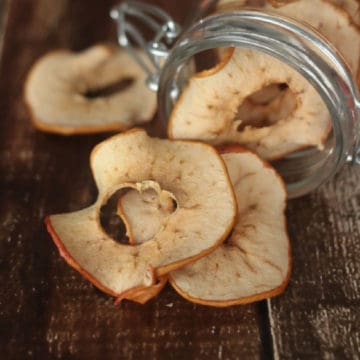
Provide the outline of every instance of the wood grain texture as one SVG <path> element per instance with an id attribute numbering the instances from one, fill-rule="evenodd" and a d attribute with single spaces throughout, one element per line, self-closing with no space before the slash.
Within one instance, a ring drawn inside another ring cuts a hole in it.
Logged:
<path id="1" fill-rule="evenodd" d="M 22 90 L 27 71 L 39 56 L 52 49 L 66 47 L 77 50 L 98 42 L 115 39 L 115 28 L 108 18 L 108 11 L 115 1 L 81 0 L 11 0 L 0 72 L 0 189 L 1 193 L 0 210 L 0 351 L 2 359 L 71 359 L 182 359 L 186 358 L 199 359 L 254 359 L 266 356 L 270 342 L 262 325 L 266 316 L 266 309 L 259 304 L 225 309 L 215 309 L 194 305 L 183 300 L 168 286 L 158 298 L 143 306 L 127 302 L 116 308 L 111 298 L 98 291 L 65 263 L 60 257 L 44 227 L 43 218 L 47 214 L 71 211 L 87 206 L 96 199 L 96 191 L 89 167 L 88 157 L 93 146 L 108 135 L 64 137 L 40 133 L 31 126 L 28 113 L 22 100 Z M 184 1 L 180 7 L 165 1 L 157 1 L 181 22 L 191 1 Z M 147 127 L 150 133 L 159 133 L 159 125 L 155 122 Z"/>
<path id="2" fill-rule="evenodd" d="M 360 224 L 360 169 L 347 166 L 330 182 L 321 187 L 313 194 L 290 202 L 288 210 L 288 220 L 292 246 L 294 265 L 291 281 L 285 296 L 268 301 L 271 319 L 275 358 L 284 359 L 360 359 L 360 353 Z"/>
<path id="3" fill-rule="evenodd" d="M 6 21 L 8 12 L 9 4 L 10 0 L 2 0 L 0 3 L 0 61 L 1 59 L 3 45 L 3 41 L 5 32 Z"/>
<path id="4" fill-rule="evenodd" d="M 217 309 L 191 304 L 182 299 L 168 286 L 156 299 L 143 306 L 127 302 L 116 308 L 112 299 L 97 290 L 72 269 L 60 258 L 43 225 L 45 214 L 73 211 L 92 204 L 97 194 L 88 164 L 89 153 L 94 145 L 109 135 L 63 137 L 40 133 L 31 126 L 28 114 L 22 100 L 22 88 L 27 71 L 39 56 L 52 49 L 63 47 L 79 50 L 98 42 L 115 40 L 115 30 L 107 15 L 115 0 L 0 0 L 0 20 L 6 1 L 10 3 L 3 53 L 0 62 L 0 248 L 0 359 L 187 359 L 281 359 L 359 359 L 360 320 L 359 316 L 360 198 L 360 170 L 347 168 L 331 182 L 309 196 L 290 202 L 288 211 L 289 227 L 293 247 L 294 269 L 290 285 L 284 295 L 267 302 L 224 309 Z M 154 2 L 168 11 L 180 22 L 193 2 L 189 0 L 179 3 L 159 0 Z M 162 127 L 156 121 L 146 127 L 151 134 L 159 134 Z"/>

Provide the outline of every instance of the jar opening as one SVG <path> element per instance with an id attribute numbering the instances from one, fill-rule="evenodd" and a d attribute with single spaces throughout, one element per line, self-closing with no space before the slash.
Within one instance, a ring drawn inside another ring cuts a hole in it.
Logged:
<path id="1" fill-rule="evenodd" d="M 195 72 L 194 59 L 195 55 L 212 49 L 234 47 L 262 52 L 273 57 L 294 69 L 312 85 L 321 97 L 330 114 L 331 123 L 322 142 L 313 146 L 300 143 L 296 153 L 291 151 L 284 157 L 272 160 L 274 165 L 285 179 L 289 196 L 294 197 L 308 193 L 334 174 L 344 163 L 353 146 L 355 126 L 358 110 L 355 106 L 357 91 L 345 65 L 329 45 L 310 30 L 297 23 L 281 17 L 255 11 L 245 11 L 236 13 L 216 15 L 205 19 L 188 30 L 175 46 L 166 63 L 160 81 L 160 90 L 158 95 L 160 112 L 166 123 L 176 100 L 180 97 L 171 98 L 169 89 L 177 88 L 178 96 L 187 85 L 189 77 Z M 290 92 L 280 80 L 276 85 L 282 94 Z M 259 126 L 268 127 L 269 119 L 259 119 Z M 288 114 L 293 111 L 294 103 L 289 100 Z M 239 124 L 238 130 L 242 130 L 247 124 Z M 253 90 L 248 96 L 257 97 Z"/>

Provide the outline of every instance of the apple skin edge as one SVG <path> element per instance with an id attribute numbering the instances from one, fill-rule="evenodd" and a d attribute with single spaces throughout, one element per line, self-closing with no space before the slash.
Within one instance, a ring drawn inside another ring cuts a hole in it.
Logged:
<path id="1" fill-rule="evenodd" d="M 118 294 L 104 286 L 94 277 L 81 267 L 73 258 L 64 245 L 55 231 L 52 225 L 51 220 L 51 216 L 47 216 L 44 221 L 47 229 L 58 250 L 61 257 L 73 268 L 77 271 L 85 278 L 90 281 L 93 285 L 103 292 L 115 297 L 115 305 L 120 304 L 122 300 L 127 299 L 138 303 L 143 304 L 152 299 L 159 294 L 167 282 L 167 276 L 160 277 L 155 284 L 148 286 L 140 286 L 123 292 L 123 293 Z"/>

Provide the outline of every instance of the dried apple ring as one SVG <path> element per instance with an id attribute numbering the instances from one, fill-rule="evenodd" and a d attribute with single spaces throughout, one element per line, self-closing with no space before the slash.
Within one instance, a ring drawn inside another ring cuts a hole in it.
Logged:
<path id="1" fill-rule="evenodd" d="M 257 152 L 262 158 L 270 160 L 276 159 L 299 149 L 309 146 L 322 146 L 331 126 L 329 113 L 319 94 L 299 73 L 282 62 L 264 53 L 242 48 L 235 48 L 231 56 L 211 70 L 196 74 L 191 78 L 181 95 L 172 112 L 168 127 L 168 134 L 171 139 L 198 139 L 214 145 L 230 143 L 235 143 L 243 145 Z M 244 120 L 237 117 L 238 110 L 244 101 L 251 95 L 273 83 L 286 85 L 295 98 L 295 107 L 286 117 L 278 119 L 275 123 L 265 124 L 259 127 L 248 124 L 243 128 Z"/>
<path id="2" fill-rule="evenodd" d="M 337 7 L 346 11 L 356 25 L 360 25 L 360 5 L 358 0 L 326 0 L 324 1 L 333 4 Z M 290 3 L 296 2 L 300 2 L 303 0 L 268 0 L 269 3 L 276 8 L 288 5 Z M 313 16 L 315 17 L 315 14 L 321 16 L 322 11 L 318 11 L 320 10 L 316 1 L 312 1 L 314 8 L 314 12 Z M 224 2 L 227 4 L 229 2 L 238 5 L 238 2 L 237 0 L 229 0 Z M 301 12 L 296 15 L 298 16 L 302 16 Z M 242 1 L 240 0 L 239 2 L 241 6 Z M 222 4 L 221 0 L 218 4 Z"/>
<path id="3" fill-rule="evenodd" d="M 247 150 L 235 146 L 222 149 L 224 159 L 230 174 L 237 198 L 239 209 L 237 220 L 230 236 L 222 245 L 205 257 L 170 273 L 169 277 L 172 284 L 179 293 L 189 300 L 203 304 L 217 306 L 226 306 L 251 302 L 280 294 L 286 286 L 289 280 L 291 264 L 290 249 L 284 213 L 286 197 L 283 181 L 274 170 L 255 155 Z M 143 201 L 141 194 L 131 189 L 127 194 L 119 199 L 119 206 L 122 210 L 122 215 L 128 219 L 133 233 L 139 235 L 135 242 L 144 241 L 143 233 L 156 212 L 159 221 L 163 221 L 168 215 L 161 209 L 155 210 L 159 202 L 156 197 L 146 197 L 148 201 L 141 208 L 137 205 Z M 146 221 L 137 221 L 139 214 L 145 207 L 147 209 L 145 217 Z"/>
<path id="4" fill-rule="evenodd" d="M 332 3 L 342 9 L 346 11 L 349 15 L 354 23 L 358 26 L 360 25 L 360 4 L 358 0 L 328 0 Z"/>
<path id="5" fill-rule="evenodd" d="M 337 49 L 344 58 L 355 78 L 359 76 L 360 44 L 360 32 L 358 27 L 352 21 L 351 16 L 355 16 L 359 17 L 359 4 L 356 6 L 347 1 L 347 7 L 340 8 L 341 1 L 319 0 L 294 0 L 292 2 L 280 5 L 275 8 L 268 3 L 263 9 L 268 9 L 303 22 L 312 26 L 320 33 L 327 38 L 332 45 Z M 349 13 L 345 10 L 356 12 Z"/>
<path id="6" fill-rule="evenodd" d="M 217 11 L 221 12 L 225 11 L 242 9 L 246 6 L 254 6 L 290 17 L 310 25 L 328 39 L 343 56 L 349 67 L 356 78 L 359 76 L 360 43 L 360 34 L 359 29 L 356 25 L 360 25 L 360 3 L 355 0 L 287 0 L 283 1 L 275 0 L 264 0 L 257 3 L 253 1 L 233 0 L 221 0 L 217 5 Z"/>
<path id="7" fill-rule="evenodd" d="M 359 84 L 360 72 L 360 37 L 359 28 L 352 23 L 359 23 L 359 3 L 354 0 L 323 0 L 261 1 L 223 0 L 218 3 L 217 8 L 218 11 L 240 10 L 245 6 L 252 5 L 260 7 L 261 9 L 270 10 L 306 23 L 312 26 L 328 39 L 339 51 L 343 56 L 354 76 Z M 261 127 L 274 124 L 280 119 L 287 118 L 293 109 L 293 95 L 289 89 L 283 92 L 287 94 L 284 103 L 280 97 L 269 103 L 264 104 L 253 103 L 247 98 L 239 108 L 237 116 L 243 120 L 239 130 L 243 129 L 247 126 L 252 127 Z M 272 89 L 272 94 L 276 96 L 276 89 L 270 85 L 256 92 L 257 97 L 266 99 L 267 91 Z"/>
<path id="8" fill-rule="evenodd" d="M 145 82 L 146 74 L 127 51 L 104 45 L 96 45 L 84 51 L 76 53 L 66 50 L 53 51 L 39 59 L 34 65 L 30 71 L 25 84 L 25 100 L 31 113 L 32 121 L 37 128 L 44 131 L 68 135 L 80 133 L 91 133 L 127 129 L 131 127 L 151 120 L 156 110 L 156 95 L 146 87 Z M 138 51 L 139 56 L 143 55 Z"/>
<path id="9" fill-rule="evenodd" d="M 231 230 L 236 216 L 236 203 L 232 187 L 223 160 L 212 147 L 202 143 L 164 140 L 148 137 L 145 131 L 137 129 L 113 137 L 99 144 L 91 153 L 91 167 L 99 192 L 98 199 L 92 206 L 77 212 L 49 216 L 46 220 L 48 230 L 65 260 L 99 288 L 119 299 L 136 299 L 153 286 L 170 271 L 178 268 L 210 252 L 222 242 Z M 141 192 L 151 189 L 158 191 L 165 191 L 176 200 L 176 209 L 164 222 L 153 238 L 139 245 L 126 245 L 118 243 L 106 234 L 100 223 L 100 209 L 117 190 L 132 188 Z M 198 239 L 195 243 L 194 236 Z"/>
<path id="10" fill-rule="evenodd" d="M 290 246 L 286 228 L 285 212 L 286 200 L 286 193 L 284 184 L 279 175 L 271 167 L 249 151 L 236 147 L 228 147 L 222 155 L 227 166 L 234 187 L 239 209 L 237 220 L 230 236 L 222 245 L 209 255 L 169 274 L 169 281 L 178 293 L 185 298 L 196 303 L 220 307 L 248 303 L 277 295 L 284 291 L 290 277 L 291 265 Z"/>

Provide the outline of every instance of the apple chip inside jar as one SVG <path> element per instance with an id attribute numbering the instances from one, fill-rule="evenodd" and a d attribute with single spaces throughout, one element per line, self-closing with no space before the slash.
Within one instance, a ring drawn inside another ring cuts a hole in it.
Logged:
<path id="1" fill-rule="evenodd" d="M 310 25 L 329 40 L 330 43 L 340 52 L 355 78 L 359 78 L 360 50 L 360 32 L 358 27 L 351 20 L 350 16 L 359 16 L 359 4 L 356 6 L 347 2 L 347 6 L 341 8 L 335 5 L 341 5 L 341 1 L 315 0 L 298 0 L 275 7 L 268 3 L 264 8 L 266 10 L 271 10 L 294 19 Z M 346 9 L 352 12 L 347 14 Z"/>
<path id="2" fill-rule="evenodd" d="M 332 3 L 340 8 L 344 9 L 349 15 L 354 23 L 358 26 L 360 25 L 360 4 L 358 0 L 328 0 Z"/>
<path id="3" fill-rule="evenodd" d="M 66 214 L 50 215 L 46 220 L 48 230 L 64 259 L 97 287 L 121 300 L 123 298 L 143 301 L 144 297 L 158 292 L 153 287 L 163 280 L 167 273 L 210 252 L 222 242 L 231 230 L 236 216 L 236 203 L 233 190 L 223 161 L 213 148 L 203 143 L 164 140 L 148 137 L 144 130 L 133 130 L 113 137 L 99 144 L 91 153 L 91 166 L 99 192 L 98 198 L 94 204 L 82 210 Z M 112 195 L 122 189 L 133 189 L 142 193 L 152 189 L 161 194 L 171 195 L 176 203 L 176 209 L 163 222 L 161 229 L 153 234 L 152 238 L 140 245 L 122 244 L 117 242 L 106 233 L 101 225 L 100 216 L 101 209 Z"/>
<path id="4" fill-rule="evenodd" d="M 241 0 L 220 0 L 217 5 L 217 11 L 224 12 L 240 10 L 247 6 L 253 7 L 258 7 L 262 10 L 269 10 L 273 13 L 278 13 L 309 25 L 315 29 L 329 40 L 329 41 L 342 55 L 347 63 L 355 78 L 359 78 L 360 52 L 360 34 L 358 26 L 360 23 L 360 3 L 356 0 L 287 0 L 283 1 L 275 0 L 265 0 L 259 1 L 249 0 L 245 1 Z"/>
<path id="5" fill-rule="evenodd" d="M 310 146 L 322 147 L 331 126 L 329 113 L 319 94 L 299 73 L 282 62 L 264 53 L 242 48 L 236 48 L 230 57 L 226 58 L 221 65 L 217 65 L 214 69 L 201 73 L 196 74 L 191 78 L 183 91 L 172 112 L 168 127 L 168 134 L 171 139 L 197 139 L 216 145 L 235 143 L 243 145 L 255 151 L 264 159 L 273 160 L 305 147 Z M 247 121 L 239 111 L 244 102 L 260 90 L 272 84 L 285 86 L 287 90 L 286 95 L 288 103 L 287 111 L 278 114 L 273 119 L 269 118 L 259 124 Z"/>
<path id="6" fill-rule="evenodd" d="M 360 25 L 360 4 L 358 0 L 326 0 L 322 3 L 330 3 L 334 5 L 340 9 L 345 10 L 352 20 L 356 25 Z M 263 5 L 267 2 L 271 5 L 276 8 L 288 5 L 287 4 L 304 1 L 302 0 L 260 0 L 260 3 L 256 5 Z M 226 6 L 229 7 L 229 3 L 232 5 L 241 6 L 245 5 L 243 0 L 220 0 L 217 7 L 223 8 L 224 5 L 228 5 Z M 304 0 L 312 3 L 313 5 L 318 11 L 313 13 L 311 16 L 315 18 L 315 15 L 320 15 L 321 18 L 321 12 L 318 6 L 319 4 L 316 0 L 314 1 Z M 302 16 L 305 14 L 301 13 L 297 13 L 297 16 Z M 251 2 L 255 0 L 249 0 L 249 1 L 245 3 Z"/>

